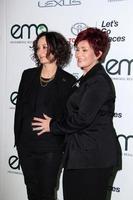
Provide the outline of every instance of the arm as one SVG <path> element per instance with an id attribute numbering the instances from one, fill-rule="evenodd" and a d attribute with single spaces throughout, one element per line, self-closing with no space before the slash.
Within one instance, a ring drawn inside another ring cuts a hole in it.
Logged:
<path id="1" fill-rule="evenodd" d="M 102 106 L 106 101 L 109 95 L 109 91 L 110 91 L 107 83 L 105 79 L 101 77 L 98 79 L 90 85 L 88 84 L 80 102 L 79 109 L 71 115 L 71 114 L 66 117 L 65 120 L 57 122 L 52 120 L 50 124 L 50 130 L 56 134 L 63 134 L 67 133 L 68 134 L 72 134 L 81 130 L 91 125 L 97 114 Z"/>
<path id="2" fill-rule="evenodd" d="M 18 141 L 19 136 L 20 132 L 21 123 L 22 115 L 21 116 L 22 110 L 22 103 L 21 105 L 22 101 L 22 97 L 24 84 L 24 72 L 23 72 L 19 86 L 18 91 L 16 106 L 15 111 L 14 122 L 14 126 L 15 142 L 15 146 Z"/>
<path id="3" fill-rule="evenodd" d="M 44 120 L 40 119 L 40 122 L 37 118 L 33 119 L 39 122 L 32 125 L 40 126 L 40 129 L 39 128 L 35 130 L 42 130 L 41 131 L 42 133 L 50 131 L 48 130 L 50 129 L 55 135 L 62 134 L 71 134 L 77 132 L 78 132 L 86 127 L 90 126 L 93 121 L 95 118 L 101 107 L 106 101 L 110 91 L 106 80 L 100 76 L 100 78 L 95 81 L 91 84 L 90 85 L 88 84 L 81 99 L 78 110 L 74 110 L 77 112 L 70 113 L 64 120 L 57 121 L 51 120 L 49 120 L 46 115 Z"/>

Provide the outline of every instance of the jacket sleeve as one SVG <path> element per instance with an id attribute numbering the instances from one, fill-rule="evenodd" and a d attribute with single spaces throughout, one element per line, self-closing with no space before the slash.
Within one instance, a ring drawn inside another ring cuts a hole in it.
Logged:
<path id="1" fill-rule="evenodd" d="M 18 90 L 18 92 L 16 106 L 15 111 L 14 122 L 14 126 L 15 142 L 15 146 L 18 142 L 18 138 L 19 140 L 21 126 L 22 114 L 22 99 L 24 88 L 23 90 L 24 86 L 24 75 L 25 73 L 23 72 L 20 82 Z"/>
<path id="2" fill-rule="evenodd" d="M 108 84 L 104 77 L 100 77 L 92 83 L 87 85 L 83 95 L 80 102 L 79 109 L 71 114 L 70 114 L 63 120 L 58 122 L 53 120 L 50 124 L 50 128 L 53 133 L 57 135 L 60 134 L 72 134 L 76 132 L 77 134 L 81 130 L 87 127 L 89 127 L 97 115 L 97 114 L 102 106 L 107 100 L 109 96 L 109 92 L 111 92 L 109 88 Z"/>

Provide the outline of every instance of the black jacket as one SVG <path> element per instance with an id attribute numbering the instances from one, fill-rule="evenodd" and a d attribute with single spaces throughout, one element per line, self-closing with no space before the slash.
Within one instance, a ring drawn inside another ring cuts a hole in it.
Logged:
<path id="1" fill-rule="evenodd" d="M 34 142 L 35 141 L 43 146 L 45 144 L 47 145 L 45 146 L 52 144 L 56 146 L 60 145 L 60 143 L 63 140 L 59 137 L 52 137 L 52 135 L 45 135 L 37 136 L 34 131 L 32 134 L 32 130 L 31 123 L 35 113 L 36 113 L 36 109 L 37 105 L 36 104 L 38 96 L 39 87 L 41 88 L 39 80 L 40 75 L 41 71 L 41 67 L 37 68 L 32 68 L 28 69 L 23 72 L 19 87 L 16 107 L 15 114 L 14 130 L 15 136 L 15 145 L 18 145 L 17 146 L 22 143 L 22 137 L 23 139 L 24 146 L 26 142 L 27 142 L 27 146 L 29 146 L 27 139 L 28 135 L 35 140 L 33 140 L 33 144 L 32 145 L 34 149 L 35 145 L 34 147 Z M 44 101 L 45 113 L 46 114 L 57 120 L 63 116 L 63 114 L 65 107 L 66 102 L 71 91 L 72 86 L 76 79 L 70 74 L 60 68 L 58 68 L 54 80 L 45 87 L 45 89 L 41 89 L 41 91 L 46 92 Z M 43 140 L 45 143 L 43 145 Z M 42 109 L 42 113 L 43 115 L 43 111 Z M 29 138 L 29 142 L 30 144 L 30 140 Z M 37 141 L 40 140 L 39 142 Z"/>
<path id="2" fill-rule="evenodd" d="M 67 135 L 66 143 L 65 160 L 65 167 L 69 169 L 92 168 L 103 168 L 110 167 L 118 165 L 121 152 L 120 146 L 118 142 L 115 130 L 112 121 L 114 113 L 115 95 L 115 91 L 114 86 L 111 79 L 107 74 L 101 64 L 96 64 L 84 77 L 83 75 L 75 85 L 75 90 L 69 98 L 67 104 L 67 115 L 65 120 L 59 122 L 52 120 L 50 125 L 51 129 L 54 134 L 58 134 L 62 133 Z"/>

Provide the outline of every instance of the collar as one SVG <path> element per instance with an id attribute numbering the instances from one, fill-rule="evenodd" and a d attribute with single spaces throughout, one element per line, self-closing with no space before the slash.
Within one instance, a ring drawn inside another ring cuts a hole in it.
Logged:
<path id="1" fill-rule="evenodd" d="M 103 66 L 100 64 L 102 63 L 98 63 L 90 69 L 86 74 L 81 76 L 78 80 L 77 82 L 80 84 L 78 85 L 80 85 L 88 79 L 92 77 L 96 74 L 97 74 L 98 71 L 103 70 Z"/>

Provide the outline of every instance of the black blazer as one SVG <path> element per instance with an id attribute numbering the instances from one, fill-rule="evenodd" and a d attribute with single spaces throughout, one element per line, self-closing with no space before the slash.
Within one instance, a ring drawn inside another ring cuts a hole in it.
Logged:
<path id="1" fill-rule="evenodd" d="M 15 139 L 15 145 L 18 145 L 20 141 L 20 137 L 22 133 L 22 124 L 24 116 L 29 116 L 33 117 L 33 113 L 35 112 L 36 101 L 38 89 L 40 73 L 42 68 L 38 67 L 39 68 L 32 68 L 28 69 L 23 72 L 19 87 L 17 99 L 17 101 L 15 113 L 14 127 Z M 58 101 L 56 104 L 57 107 L 55 108 L 54 109 L 56 119 L 61 117 L 67 100 L 70 92 L 71 92 L 71 88 L 73 84 L 76 80 L 75 77 L 60 68 L 58 68 L 54 80 L 56 87 L 57 88 L 53 91 L 52 89 L 52 94 L 53 94 L 51 98 L 53 98 L 57 95 Z M 52 99 L 51 100 L 49 96 L 49 101 L 48 106 L 50 107 Z M 53 108 L 49 108 L 49 110 L 51 109 Z M 48 114 L 49 116 L 49 113 L 45 113 Z"/>
<path id="2" fill-rule="evenodd" d="M 54 134 L 58 134 L 62 133 L 67 135 L 66 143 L 65 160 L 65 167 L 68 169 L 95 168 L 103 168 L 110 167 L 118 165 L 121 152 L 120 146 L 118 142 L 115 130 L 112 121 L 114 113 L 115 93 L 114 86 L 111 79 L 107 74 L 101 64 L 96 64 L 84 77 L 83 75 L 75 85 L 75 90 L 68 100 L 67 105 L 67 115 L 65 119 L 61 122 L 57 122 L 52 119 L 50 126 L 52 131 L 54 131 Z"/>

